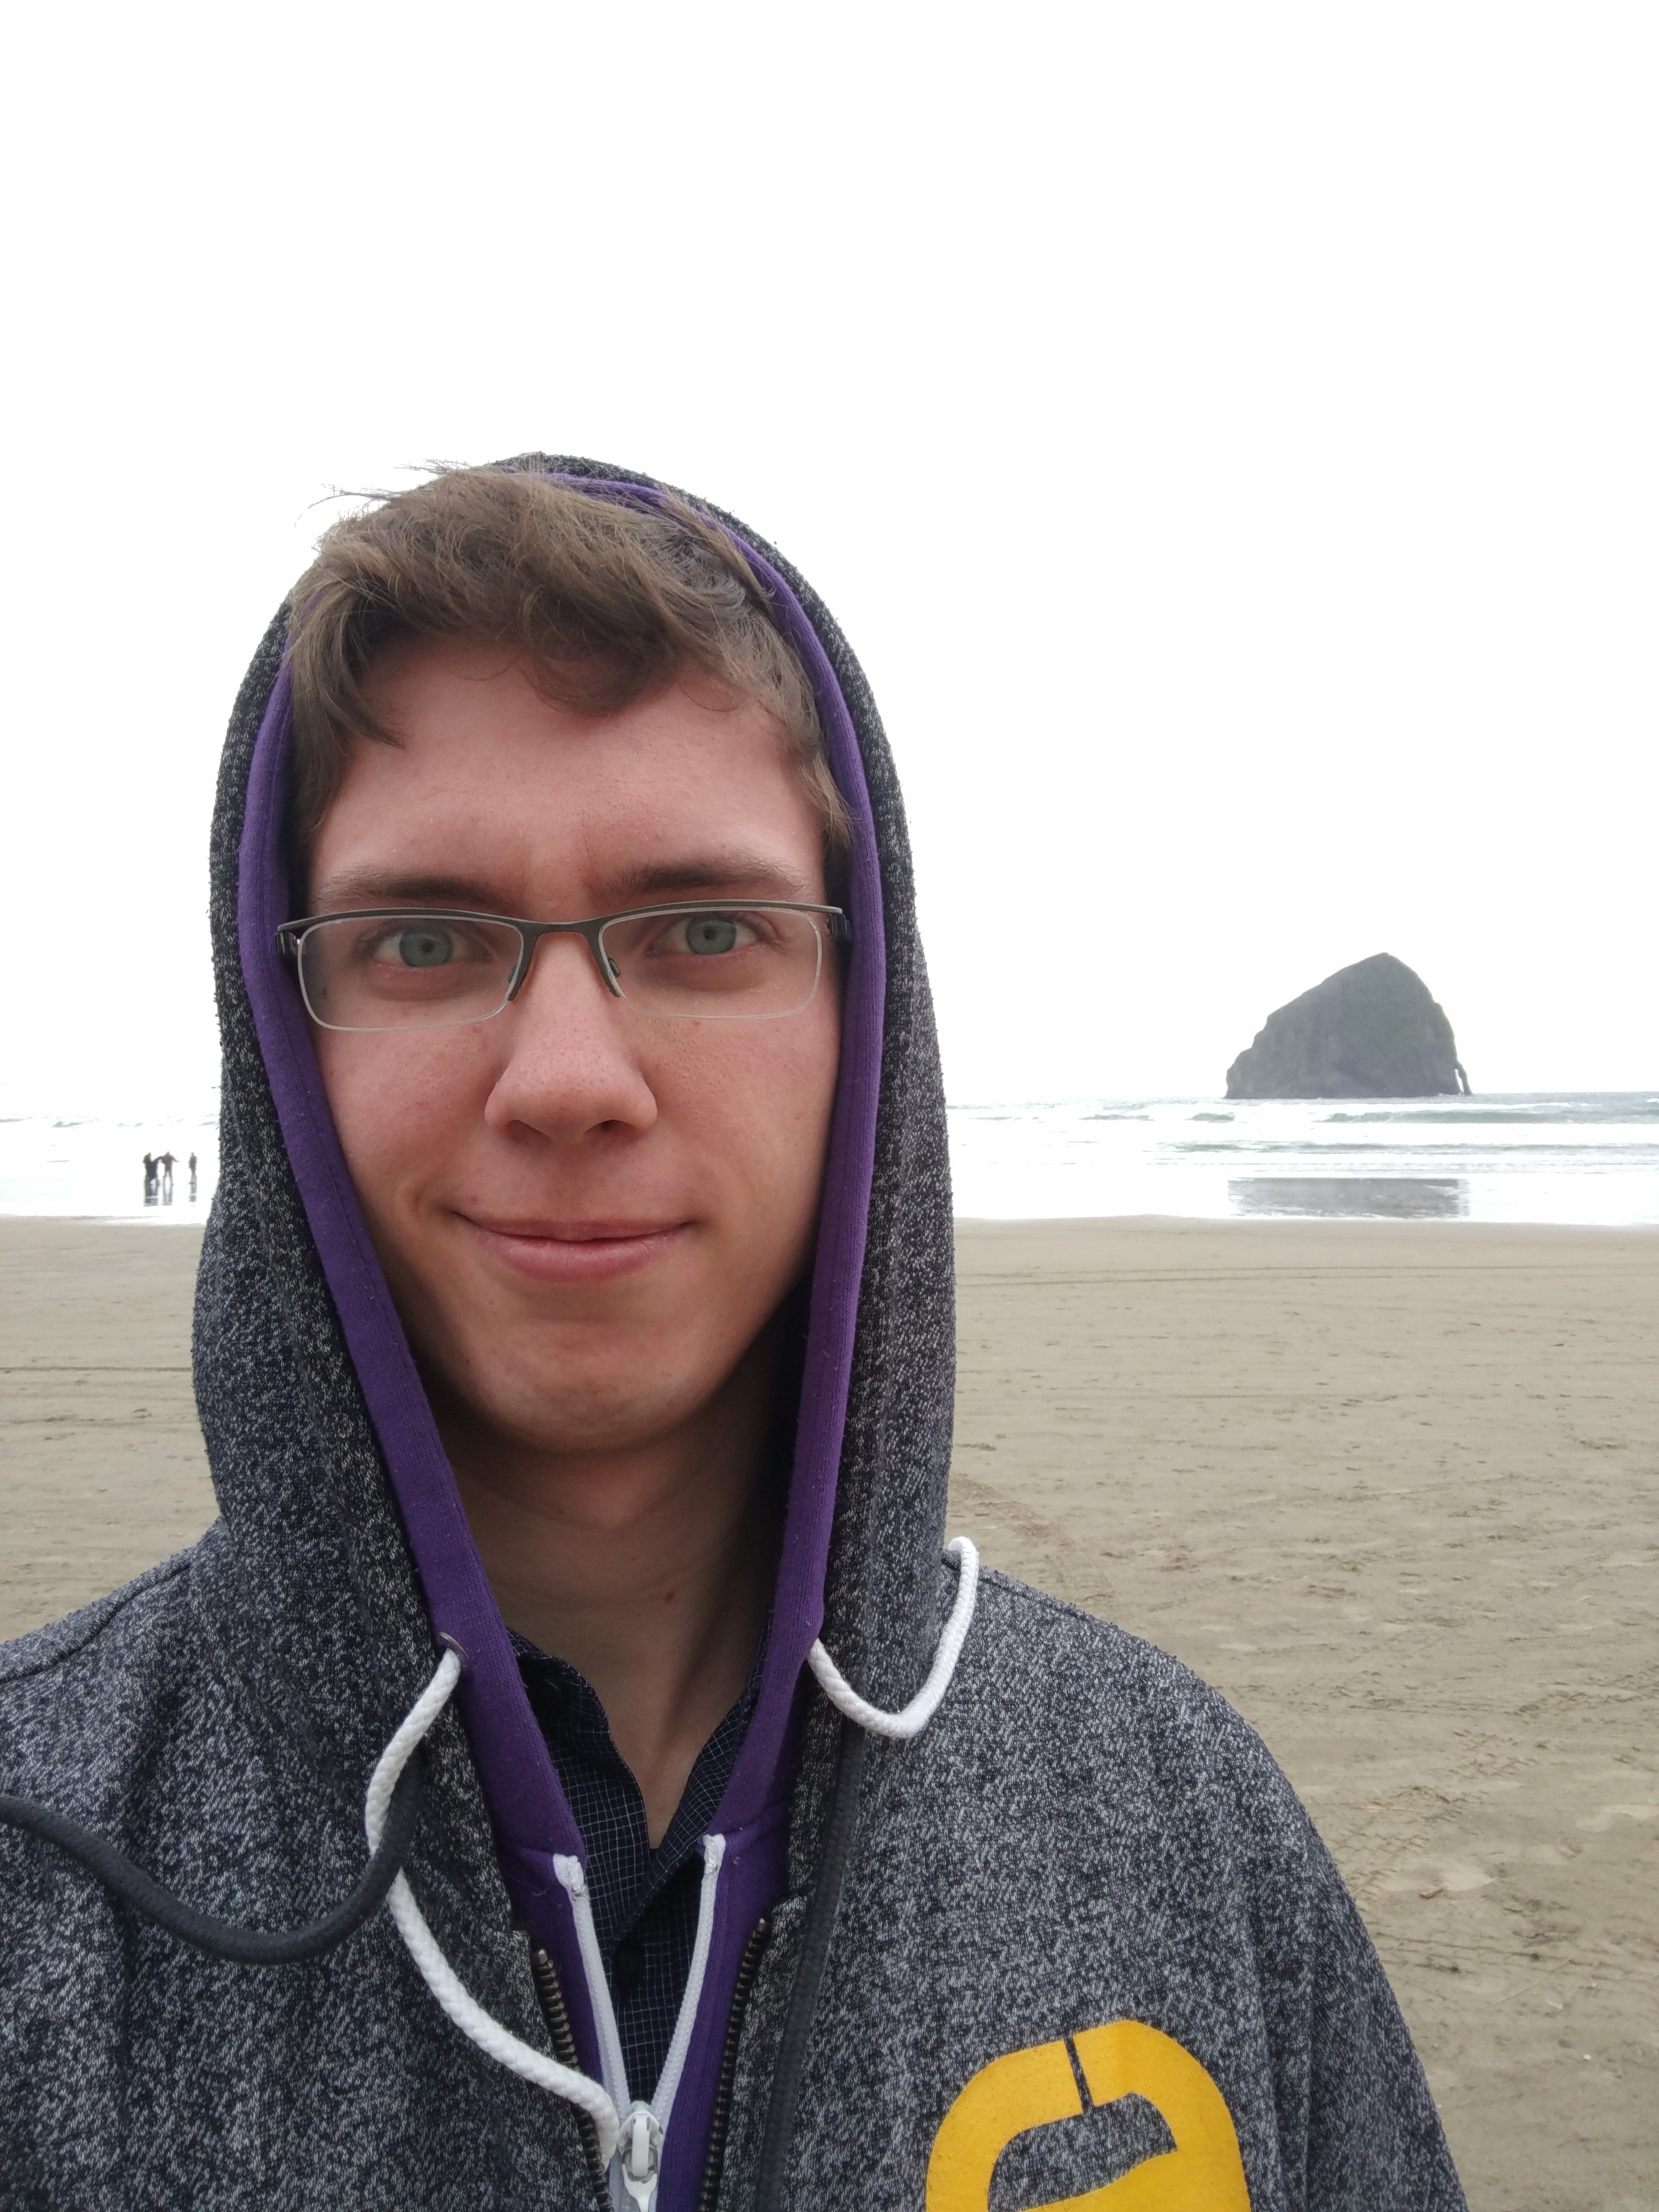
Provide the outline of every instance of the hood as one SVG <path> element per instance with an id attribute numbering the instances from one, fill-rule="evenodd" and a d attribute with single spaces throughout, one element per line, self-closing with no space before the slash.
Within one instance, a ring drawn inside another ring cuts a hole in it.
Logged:
<path id="1" fill-rule="evenodd" d="M 276 928 L 293 915 L 281 836 L 291 707 L 282 655 L 285 610 L 268 631 L 237 699 L 223 756 L 212 843 L 212 927 L 223 1057 L 222 1179 L 206 1234 L 196 1316 L 196 1386 L 219 1504 L 236 1565 L 241 1622 L 269 1662 L 264 1702 L 271 1727 L 298 1741 L 330 1796 L 356 1801 L 380 1747 L 433 1671 L 435 1639 L 458 1649 L 465 1664 L 457 1699 L 475 1783 L 451 1723 L 434 1737 L 434 1789 L 459 1820 L 487 1819 L 510 1898 L 559 1966 L 585 2067 L 598 2071 L 599 2047 L 556 1858 L 583 1857 L 583 1844 L 537 1724 L 331 1125 L 298 991 L 276 950 Z M 903 1705 L 923 1680 L 936 1638 L 953 1382 L 952 1250 L 944 1104 L 932 1012 L 915 925 L 908 845 L 892 761 L 866 682 L 838 629 L 805 580 L 754 532 L 699 501 L 742 544 L 808 672 L 854 835 L 848 904 L 854 931 L 839 1078 L 814 1269 L 797 1437 L 771 1629 L 752 1721 L 714 1826 L 727 1838 L 724 1888 L 679 2111 L 688 2130 L 712 2100 L 720 2035 L 744 1939 L 781 1885 L 792 1739 L 808 1650 L 820 1635 L 848 1680 L 878 1705 Z M 526 453 L 500 466 L 556 474 L 598 496 L 659 500 L 667 489 L 642 476 L 584 459 Z"/>

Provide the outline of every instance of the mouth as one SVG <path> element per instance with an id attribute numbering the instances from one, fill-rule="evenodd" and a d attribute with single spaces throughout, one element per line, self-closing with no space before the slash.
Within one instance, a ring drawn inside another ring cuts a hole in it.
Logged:
<path id="1" fill-rule="evenodd" d="M 489 1221 L 462 1214 L 462 1218 L 485 1253 L 515 1273 L 533 1281 L 553 1284 L 592 1284 L 638 1272 L 667 1255 L 690 1231 L 690 1223 L 629 1220 L 557 1221 Z"/>

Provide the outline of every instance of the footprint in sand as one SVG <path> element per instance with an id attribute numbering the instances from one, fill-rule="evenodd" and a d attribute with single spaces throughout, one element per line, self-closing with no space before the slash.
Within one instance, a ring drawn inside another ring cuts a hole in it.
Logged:
<path id="1" fill-rule="evenodd" d="M 1495 1878 L 1479 1867 L 1468 1863 L 1459 1863 L 1445 1868 L 1441 1875 L 1441 1881 L 1447 1892 L 1453 1894 L 1468 1893 L 1490 1884 Z"/>
<path id="2" fill-rule="evenodd" d="M 1579 1819 L 1575 1824 L 1579 1830 L 1593 1833 L 1603 1833 L 1608 1831 L 1617 1820 L 1625 1819 L 1638 1822 L 1646 1822 L 1659 1819 L 1659 1802 L 1638 1802 L 1602 1805 L 1594 1814 Z"/>

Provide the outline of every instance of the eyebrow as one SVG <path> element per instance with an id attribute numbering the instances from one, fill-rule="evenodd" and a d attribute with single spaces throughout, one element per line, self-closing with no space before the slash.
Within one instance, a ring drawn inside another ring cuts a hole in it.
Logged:
<path id="1" fill-rule="evenodd" d="M 359 868 L 328 880 L 315 901 L 319 912 L 387 905 L 428 905 L 481 909 L 489 905 L 489 897 L 476 879 L 440 875 L 400 874 Z"/>
<path id="2" fill-rule="evenodd" d="M 681 859 L 666 863 L 641 864 L 610 878 L 615 895 L 629 901 L 646 901 L 686 893 L 732 891 L 758 896 L 802 899 L 810 888 L 794 871 L 755 854 L 733 853 Z"/>
<path id="3" fill-rule="evenodd" d="M 811 888 L 793 871 L 756 854 L 734 852 L 639 864 L 619 871 L 606 879 L 617 911 L 632 906 L 725 892 L 760 898 L 805 899 Z M 359 868 L 328 880 L 314 910 L 339 912 L 360 905 L 428 905 L 502 913 L 497 895 L 481 878 L 443 874 L 405 873 Z"/>

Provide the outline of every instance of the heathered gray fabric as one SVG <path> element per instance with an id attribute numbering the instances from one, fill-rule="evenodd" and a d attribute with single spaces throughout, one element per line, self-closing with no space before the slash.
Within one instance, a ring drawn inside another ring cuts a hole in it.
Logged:
<path id="1" fill-rule="evenodd" d="M 871 1745 L 860 1825 L 811 2048 L 785 2201 L 798 2206 L 918 2205 L 925 2158 L 943 2117 L 969 2076 L 998 2056 L 1125 2017 L 1159 2027 L 1203 2063 L 1232 2111 L 1255 2211 L 1396 2212 L 1463 2204 L 1411 2042 L 1355 1909 L 1301 1806 L 1260 1741 L 1220 1697 L 1166 1655 L 1045 1595 L 988 1573 L 961 1667 L 937 1718 L 912 1746 Z M 993 2212 L 1053 2202 L 1117 2179 L 1110 2129 L 1070 2126 L 1011 2145 L 1048 2185 L 1030 2194 L 993 2192 Z M 754 2157 L 776 2010 L 757 2004 L 750 2014 L 731 2159 Z M 1018 2158 L 1006 2154 L 998 2184 L 1017 2179 Z M 748 2206 L 738 2188 L 721 2204 Z"/>
<path id="2" fill-rule="evenodd" d="M 1397 2212 L 1462 2204 L 1419 2069 L 1358 1919 L 1299 1807 L 1257 1741 L 1222 1702 L 1165 1656 L 1042 1595 L 989 1577 L 955 1684 L 930 1728 L 909 1747 L 872 1746 L 843 1898 L 812 2033 L 781 2203 L 757 2208 L 753 2180 L 826 1810 L 836 1723 L 815 1698 L 803 1737 L 785 1899 L 746 2013 L 719 2203 L 728 2212 L 921 2208 L 934 2132 L 969 2077 L 998 2055 L 1125 2016 L 1162 2027 L 1204 2063 L 1232 2110 L 1255 2209 Z M 199 1545 L 93 1607 L 0 1650 L 0 1790 L 44 1800 L 95 1827 L 197 1905 L 268 1927 L 305 1920 L 346 1892 L 362 1863 L 361 1793 L 377 1753 L 430 1670 L 434 1650 L 419 1589 L 278 1134 L 235 958 L 236 858 L 249 751 L 279 659 L 275 625 L 252 667 L 229 727 L 215 829 L 213 913 L 225 1062 L 223 1175 L 204 1256 L 197 1324 L 197 1390 L 222 1516 Z M 263 1971 L 210 1962 L 146 1925 L 41 1843 L 0 1826 L 0 2204 L 18 2207 L 569 2208 L 593 2201 L 568 2110 L 483 2058 L 436 2011 L 384 1913 L 323 1961 Z M 856 663 L 811 589 L 744 528 L 800 592 L 856 721 L 879 830 L 890 962 L 876 1174 L 823 1633 L 848 1676 L 878 1703 L 899 1705 L 917 1687 L 956 1584 L 939 1563 L 953 1385 L 951 1230 L 942 1096 L 899 798 L 880 724 Z M 410 1873 L 424 1909 L 468 1987 L 516 2033 L 548 2045 L 463 1733 L 446 1717 Z M 1158 2115 L 1133 2100 L 1090 2125 L 1066 2123 L 1009 2146 L 991 2193 L 999 2212 L 1099 2185 L 1100 2163 L 1165 2148 Z M 511 465 L 627 477 L 594 463 L 527 455 Z"/>

